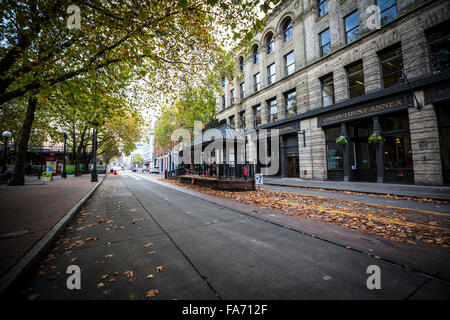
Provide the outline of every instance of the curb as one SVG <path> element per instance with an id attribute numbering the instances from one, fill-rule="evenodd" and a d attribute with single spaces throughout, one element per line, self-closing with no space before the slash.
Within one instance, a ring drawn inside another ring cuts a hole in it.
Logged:
<path id="1" fill-rule="evenodd" d="M 0 280 L 0 294 L 3 295 L 6 291 L 16 280 L 33 266 L 42 256 L 51 245 L 57 237 L 70 222 L 80 209 L 87 201 L 97 189 L 106 177 L 103 177 L 93 188 L 64 215 L 45 235 L 41 237 L 39 241 L 32 246 L 25 255 L 24 255 L 10 268 Z"/>
<path id="2" fill-rule="evenodd" d="M 292 188 L 309 189 L 322 189 L 325 191 L 332 191 L 347 192 L 345 191 L 362 193 L 370 195 L 371 194 L 386 196 L 390 195 L 402 197 L 408 197 L 412 198 L 419 199 L 422 197 L 416 196 L 414 196 L 410 194 L 395 193 L 390 193 L 375 191 L 367 191 L 357 190 L 343 189 L 339 189 L 331 187 L 322 186 L 322 187 L 299 186 L 296 186 L 276 183 L 270 183 L 265 182 L 264 185 L 268 185 L 275 186 Z M 450 201 L 450 199 L 448 198 L 437 196 L 422 196 L 429 199 L 432 199 L 442 201 Z"/>

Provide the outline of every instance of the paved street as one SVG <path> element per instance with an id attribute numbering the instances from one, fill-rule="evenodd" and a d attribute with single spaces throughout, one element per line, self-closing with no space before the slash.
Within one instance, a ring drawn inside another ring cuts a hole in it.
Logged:
<path id="1" fill-rule="evenodd" d="M 39 266 L 20 283 L 15 293 L 17 297 L 33 296 L 42 299 L 143 299 L 149 290 L 155 290 L 151 299 L 395 299 L 450 298 L 450 286 L 448 282 L 434 279 L 334 244 L 328 241 L 321 240 L 200 199 L 154 182 L 139 175 L 131 173 L 108 177 Z M 369 265 L 378 265 L 381 270 L 381 290 L 369 290 L 365 284 L 369 275 L 365 271 Z M 81 290 L 68 290 L 66 268 L 74 264 L 81 268 Z"/>

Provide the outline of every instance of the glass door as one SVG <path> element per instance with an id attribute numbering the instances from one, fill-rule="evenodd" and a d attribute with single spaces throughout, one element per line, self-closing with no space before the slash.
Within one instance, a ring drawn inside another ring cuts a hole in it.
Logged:
<path id="1" fill-rule="evenodd" d="M 350 134 L 353 145 L 352 174 L 352 180 L 359 181 L 376 181 L 376 151 L 374 146 L 368 143 L 368 138 L 373 132 L 373 125 L 370 118 L 370 122 L 364 122 L 355 124 L 350 127 Z"/>
<path id="2" fill-rule="evenodd" d="M 296 156 L 290 156 L 288 157 L 287 158 L 287 173 L 288 177 L 298 177 L 298 162 L 299 164 L 298 157 Z"/>

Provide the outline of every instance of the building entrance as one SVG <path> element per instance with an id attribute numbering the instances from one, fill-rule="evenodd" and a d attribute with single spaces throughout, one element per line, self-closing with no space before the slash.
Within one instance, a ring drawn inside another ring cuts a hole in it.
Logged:
<path id="1" fill-rule="evenodd" d="M 298 169 L 299 163 L 299 157 L 297 156 L 288 156 L 289 157 L 286 157 L 287 177 L 299 177 L 299 173 Z"/>
<path id="2" fill-rule="evenodd" d="M 366 181 L 375 182 L 377 179 L 376 154 L 375 146 L 367 141 L 369 137 L 373 132 L 373 123 L 371 118 L 367 121 L 353 123 L 349 124 L 349 130 L 352 152 L 351 156 L 352 160 L 351 167 L 351 176 L 353 181 Z"/>

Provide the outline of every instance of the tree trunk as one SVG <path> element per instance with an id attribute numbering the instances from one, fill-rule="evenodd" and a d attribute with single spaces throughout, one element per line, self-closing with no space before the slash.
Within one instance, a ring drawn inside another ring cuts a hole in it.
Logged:
<path id="1" fill-rule="evenodd" d="M 37 97 L 33 95 L 29 97 L 27 110 L 25 119 L 23 125 L 21 134 L 20 139 L 16 153 L 16 157 L 13 174 L 11 179 L 10 184 L 16 186 L 24 185 L 25 162 L 28 149 L 28 145 L 31 133 L 32 126 L 34 121 L 35 113 L 37 105 Z"/>
<path id="2" fill-rule="evenodd" d="M 81 163 L 80 158 L 81 154 L 79 153 L 77 153 L 75 160 L 75 175 L 76 177 L 81 176 L 82 176 L 82 173 L 80 167 L 80 161 Z"/>
<path id="3" fill-rule="evenodd" d="M 85 174 L 89 174 L 89 168 L 92 156 L 91 157 L 91 153 L 87 154 L 88 153 L 84 153 L 84 160 L 85 158 L 84 167 L 84 172 Z"/>

